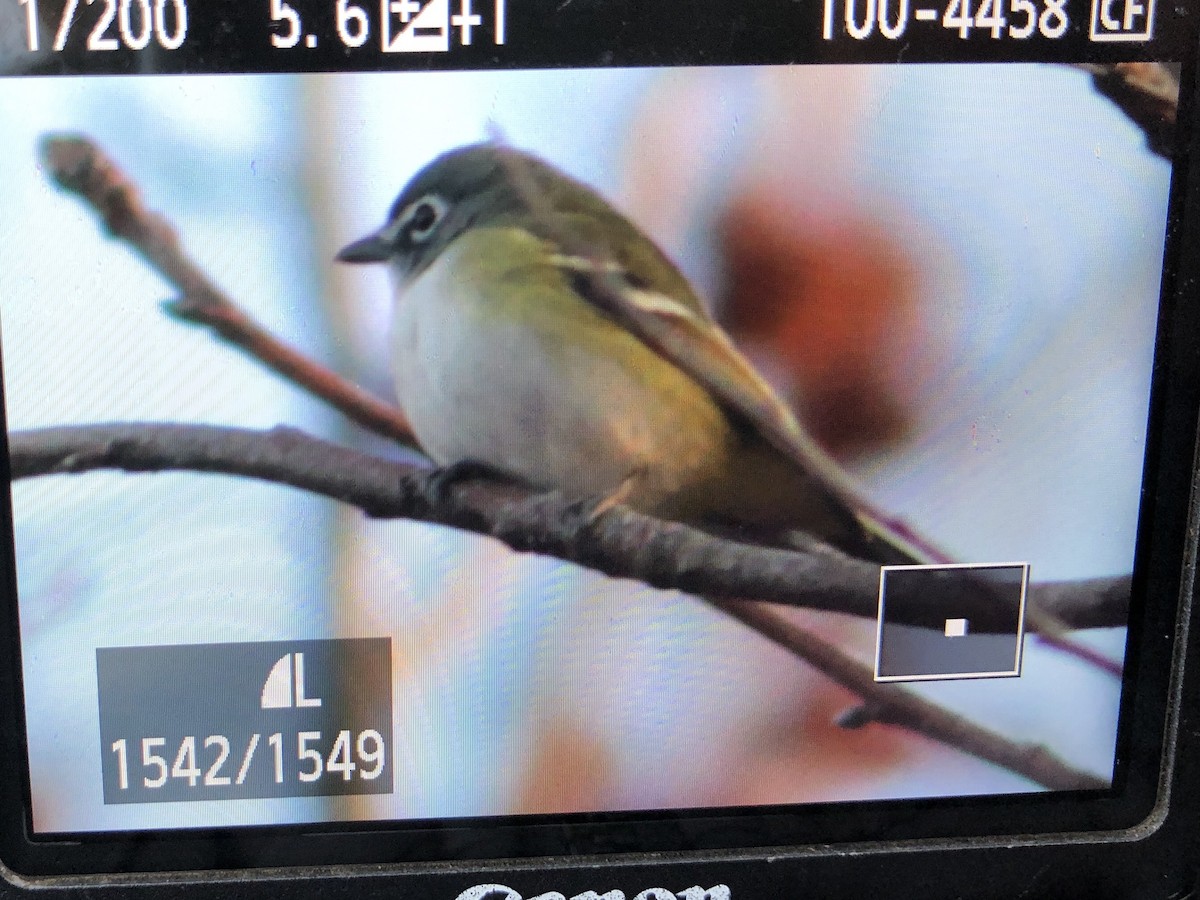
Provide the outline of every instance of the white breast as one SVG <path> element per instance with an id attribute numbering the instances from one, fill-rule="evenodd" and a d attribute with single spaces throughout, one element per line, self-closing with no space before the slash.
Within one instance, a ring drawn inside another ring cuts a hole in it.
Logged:
<path id="1" fill-rule="evenodd" d="M 478 287 L 450 273 L 459 271 L 457 256 L 470 250 L 461 239 L 414 281 L 397 289 L 392 338 L 397 396 L 425 451 L 441 465 L 468 459 L 482 462 L 533 483 L 583 497 L 609 494 L 634 471 L 651 470 L 654 493 L 669 493 L 714 462 L 711 445 L 690 431 L 671 410 L 671 399 L 603 356 L 563 347 L 561 337 L 548 335 L 527 323 L 510 322 L 496 316 L 495 298 L 481 296 Z M 694 413 L 695 397 L 675 398 Z M 684 390 L 701 391 L 688 382 Z"/>

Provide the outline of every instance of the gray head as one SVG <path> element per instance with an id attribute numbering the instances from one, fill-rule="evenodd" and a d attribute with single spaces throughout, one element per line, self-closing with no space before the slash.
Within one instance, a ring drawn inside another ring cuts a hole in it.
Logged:
<path id="1" fill-rule="evenodd" d="M 436 158 L 415 175 L 393 203 L 383 227 L 340 250 L 336 259 L 350 263 L 391 262 L 402 276 L 410 277 L 424 270 L 448 244 L 468 229 L 520 215 L 528 207 L 514 181 L 526 177 L 537 191 L 553 204 L 566 187 L 568 194 L 581 189 L 599 200 L 593 193 L 530 154 L 490 142 L 457 148 Z"/>

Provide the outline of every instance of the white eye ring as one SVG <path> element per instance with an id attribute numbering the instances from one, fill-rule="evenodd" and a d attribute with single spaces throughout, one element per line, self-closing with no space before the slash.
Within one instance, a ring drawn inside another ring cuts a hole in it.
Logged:
<path id="1" fill-rule="evenodd" d="M 439 195 L 429 194 L 409 205 L 398 218 L 394 226 L 397 234 L 402 234 L 413 244 L 421 243 L 427 239 L 442 221 L 448 209 L 448 204 Z"/>

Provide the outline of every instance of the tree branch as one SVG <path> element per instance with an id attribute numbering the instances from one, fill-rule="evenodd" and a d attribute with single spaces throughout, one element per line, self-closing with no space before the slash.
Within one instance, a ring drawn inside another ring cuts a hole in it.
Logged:
<path id="1" fill-rule="evenodd" d="M 201 425 L 139 423 L 56 427 L 14 433 L 9 438 L 12 479 L 105 469 L 135 472 L 186 470 L 249 477 L 287 485 L 353 505 L 377 518 L 405 518 L 445 525 L 495 537 L 517 551 L 546 554 L 614 577 L 634 579 L 656 587 L 726 599 L 752 597 L 759 600 L 874 619 L 878 611 L 879 567 L 817 542 L 801 551 L 743 543 L 677 523 L 658 520 L 618 505 L 594 517 L 591 505 L 554 493 L 532 493 L 525 487 L 488 480 L 458 481 L 442 492 L 430 488 L 432 469 L 366 454 L 284 427 L 263 431 Z M 1127 623 L 1130 577 L 1114 577 L 1030 585 L 1029 604 L 1074 628 L 1119 627 Z M 923 583 L 918 594 L 900 595 L 898 623 L 942 629 L 948 606 L 962 611 L 975 633 L 1008 631 L 1012 617 L 997 610 L 989 595 L 964 590 L 964 579 L 947 577 Z"/>
<path id="2" fill-rule="evenodd" d="M 166 311 L 179 320 L 210 328 L 218 338 L 253 357 L 268 368 L 336 408 L 360 426 L 404 445 L 418 445 L 404 415 L 394 406 L 379 399 L 275 337 L 235 304 L 185 253 L 174 227 L 165 217 L 145 207 L 137 187 L 93 141 L 80 135 L 49 135 L 41 143 L 41 156 L 55 184 L 80 198 L 98 213 L 108 234 L 126 243 L 181 294 L 179 298 L 163 305 Z"/>
<path id="3" fill-rule="evenodd" d="M 131 424 L 47 428 L 10 435 L 11 476 L 15 479 L 109 468 L 135 472 L 185 470 L 246 476 L 296 487 L 349 503 L 376 517 L 403 517 L 444 524 L 496 537 L 517 550 L 546 553 L 617 576 L 632 577 L 653 585 L 707 593 L 709 603 L 783 647 L 862 698 L 875 721 L 903 727 L 1003 767 L 1051 789 L 1104 789 L 1107 781 L 1068 765 L 1041 745 L 1021 745 L 947 711 L 898 685 L 876 683 L 869 668 L 763 604 L 733 599 L 783 590 L 793 604 L 831 610 L 830 601 L 851 596 L 827 589 L 842 573 L 847 591 L 862 564 L 826 547 L 803 553 L 738 544 L 679 524 L 659 521 L 618 506 L 592 517 L 590 507 L 554 494 L 531 494 L 518 486 L 486 481 L 455 482 L 443 490 L 431 489 L 431 470 L 360 453 L 284 427 L 265 432 L 202 425 Z M 875 593 L 873 586 L 852 603 L 873 616 Z"/>

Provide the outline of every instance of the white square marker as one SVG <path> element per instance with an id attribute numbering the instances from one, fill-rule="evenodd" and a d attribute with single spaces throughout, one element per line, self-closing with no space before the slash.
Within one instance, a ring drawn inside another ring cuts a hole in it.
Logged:
<path id="1" fill-rule="evenodd" d="M 945 621 L 944 634 L 949 638 L 966 636 L 968 632 L 968 620 L 964 618 L 950 618 Z"/>

